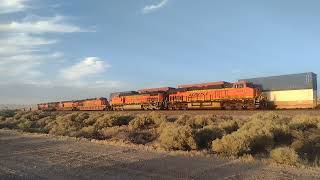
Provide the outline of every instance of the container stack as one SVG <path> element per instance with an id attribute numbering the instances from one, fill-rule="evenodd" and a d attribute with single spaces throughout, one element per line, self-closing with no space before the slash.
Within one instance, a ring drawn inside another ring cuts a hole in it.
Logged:
<path id="1" fill-rule="evenodd" d="M 288 75 L 274 76 L 257 78 L 247 79 L 241 79 L 252 83 L 262 89 L 264 95 L 267 99 L 271 106 L 273 106 L 278 109 L 287 109 L 310 108 L 315 108 L 317 105 L 317 74 L 309 72 L 311 73 L 292 74 Z"/>

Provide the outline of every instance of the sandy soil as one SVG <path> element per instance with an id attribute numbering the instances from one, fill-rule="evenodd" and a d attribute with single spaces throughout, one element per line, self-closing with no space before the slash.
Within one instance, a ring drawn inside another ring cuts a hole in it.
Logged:
<path id="1" fill-rule="evenodd" d="M 214 157 L 193 157 L 148 151 L 137 148 L 115 146 L 95 143 L 87 141 L 81 141 L 69 138 L 60 138 L 43 135 L 23 133 L 7 130 L 0 130 L 0 179 L 320 179 L 320 169 L 299 169 L 291 167 L 279 167 L 258 162 L 245 162 L 238 160 L 225 160 Z"/>

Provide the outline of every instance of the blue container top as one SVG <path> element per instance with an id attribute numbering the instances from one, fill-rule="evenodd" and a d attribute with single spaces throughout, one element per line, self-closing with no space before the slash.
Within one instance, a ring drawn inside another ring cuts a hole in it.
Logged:
<path id="1" fill-rule="evenodd" d="M 315 73 L 309 72 L 310 73 L 293 74 L 276 76 L 264 77 L 248 79 L 241 79 L 252 83 L 258 87 L 259 87 L 264 91 L 289 90 L 310 89 L 318 90 L 317 89 L 317 76 Z"/>

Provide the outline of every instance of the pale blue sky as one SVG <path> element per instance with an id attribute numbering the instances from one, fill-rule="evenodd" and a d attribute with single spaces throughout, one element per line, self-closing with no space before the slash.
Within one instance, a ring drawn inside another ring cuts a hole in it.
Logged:
<path id="1" fill-rule="evenodd" d="M 37 0 L 0 0 L 0 49 L 0 86 L 8 92 L 0 96 L 0 100 L 6 103 L 22 103 L 26 101 L 35 102 L 53 100 L 83 98 L 94 96 L 108 96 L 109 92 L 113 91 L 162 86 L 174 86 L 178 84 L 212 81 L 233 81 L 242 78 L 314 71 L 319 74 L 320 60 L 320 10 L 320 0 L 303 0 L 203 0 L 199 1 L 189 0 Z M 9 97 L 16 95 L 12 88 L 26 88 L 26 93 L 15 98 Z M 57 92 L 58 87 L 63 92 Z"/>

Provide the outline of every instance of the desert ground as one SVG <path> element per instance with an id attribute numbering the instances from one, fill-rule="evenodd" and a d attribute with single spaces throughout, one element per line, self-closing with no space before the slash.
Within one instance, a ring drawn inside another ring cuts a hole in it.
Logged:
<path id="1" fill-rule="evenodd" d="M 314 168 L 301 169 L 287 166 L 268 165 L 262 162 L 256 161 L 247 162 L 240 160 L 227 160 L 218 158 L 213 156 L 209 157 L 181 155 L 162 152 L 158 152 L 131 147 L 116 146 L 69 138 L 46 135 L 25 133 L 11 130 L 0 130 L 0 179 L 320 179 L 320 169 Z"/>

